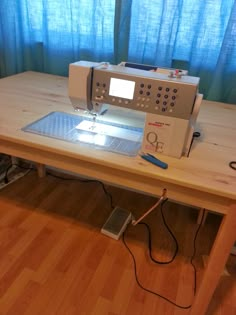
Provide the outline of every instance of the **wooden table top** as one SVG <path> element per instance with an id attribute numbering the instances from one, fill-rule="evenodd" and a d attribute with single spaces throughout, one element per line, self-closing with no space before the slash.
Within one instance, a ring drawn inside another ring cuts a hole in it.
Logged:
<path id="1" fill-rule="evenodd" d="M 201 136 L 194 141 L 189 157 L 178 159 L 166 156 L 160 158 L 170 166 L 166 171 L 143 160 L 138 156 L 130 157 L 101 150 L 92 149 L 81 145 L 24 132 L 20 129 L 53 111 L 61 111 L 75 114 L 68 96 L 68 78 L 33 72 L 27 72 L 5 78 L 0 80 L 0 152 L 11 154 L 13 150 L 7 149 L 8 145 L 15 144 L 24 147 L 26 151 L 32 149 L 37 148 L 49 153 L 75 159 L 84 163 L 92 163 L 102 170 L 112 172 L 116 174 L 125 174 L 118 185 L 133 189 L 142 190 L 147 193 L 146 182 L 150 180 L 151 185 L 156 182 L 178 187 L 182 190 L 182 196 L 185 188 L 200 193 L 199 200 L 204 192 L 213 198 L 217 196 L 228 199 L 225 204 L 236 201 L 236 171 L 229 167 L 229 162 L 236 159 L 236 105 L 231 105 L 203 100 L 197 121 L 196 130 L 201 132 Z M 129 111 L 128 116 L 137 125 L 142 124 L 142 114 L 132 117 L 133 112 Z M 132 187 L 133 184 L 129 184 L 129 177 L 136 177 L 136 182 L 142 180 L 136 187 Z M 112 112 L 114 116 L 123 113 L 121 109 L 114 108 Z M 199 207 L 197 196 L 195 201 L 191 203 Z M 224 207 L 216 211 L 224 213 Z M 209 208 L 214 208 L 214 203 Z M 189 202 L 187 199 L 182 202 Z M 105 175 L 102 179 L 106 180 Z M 154 190 L 150 191 L 152 195 Z"/>

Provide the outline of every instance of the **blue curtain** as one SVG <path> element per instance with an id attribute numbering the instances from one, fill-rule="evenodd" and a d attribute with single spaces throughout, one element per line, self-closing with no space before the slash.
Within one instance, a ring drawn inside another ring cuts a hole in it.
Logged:
<path id="1" fill-rule="evenodd" d="M 122 61 L 128 61 L 155 65 L 165 67 L 178 67 L 188 69 L 190 74 L 201 78 L 200 83 L 200 90 L 206 99 L 228 102 L 236 104 L 236 43 L 236 4 L 234 0 L 107 0 L 0 0 L 0 76 L 2 77 L 27 70 L 31 70 L 63 75 L 68 75 L 68 63 L 79 60 L 108 61 L 116 64 Z"/>

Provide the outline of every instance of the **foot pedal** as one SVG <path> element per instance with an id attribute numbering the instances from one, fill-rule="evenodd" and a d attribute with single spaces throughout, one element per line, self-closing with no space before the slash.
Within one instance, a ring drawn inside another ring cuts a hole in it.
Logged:
<path id="1" fill-rule="evenodd" d="M 121 207 L 116 207 L 112 212 L 107 220 L 103 226 L 100 232 L 116 240 L 118 240 L 124 231 L 131 220 L 132 216 L 131 212 L 125 209 L 119 208 Z"/>

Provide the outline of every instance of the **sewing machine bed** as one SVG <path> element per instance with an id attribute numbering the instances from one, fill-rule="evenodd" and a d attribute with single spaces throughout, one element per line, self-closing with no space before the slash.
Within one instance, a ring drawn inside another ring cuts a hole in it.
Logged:
<path id="1" fill-rule="evenodd" d="M 135 156 L 140 149 L 143 135 L 143 129 L 141 128 L 133 127 L 104 121 L 104 118 L 97 118 L 95 123 L 92 118 L 60 112 L 52 112 L 36 121 L 22 128 L 23 131 L 49 137 L 80 144 L 87 145 L 95 149 L 100 149 L 117 153 L 130 156 Z"/>

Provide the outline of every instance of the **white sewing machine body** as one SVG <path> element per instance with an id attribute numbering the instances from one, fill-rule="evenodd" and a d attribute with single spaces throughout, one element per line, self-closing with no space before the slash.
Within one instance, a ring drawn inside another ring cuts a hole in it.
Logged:
<path id="1" fill-rule="evenodd" d="M 118 65 L 112 65 L 105 63 L 99 63 L 84 61 L 80 61 L 69 65 L 69 96 L 75 109 L 80 109 L 89 111 L 98 114 L 102 113 L 107 105 L 117 106 L 146 113 L 144 132 L 142 146 L 142 151 L 168 155 L 178 157 L 188 154 L 193 134 L 195 124 L 202 98 L 202 95 L 198 94 L 199 78 L 186 75 L 186 71 L 183 76 L 178 72 L 176 75 L 168 69 L 157 69 L 154 71 L 149 71 L 138 69 L 134 67 L 127 67 L 125 62 Z"/>

